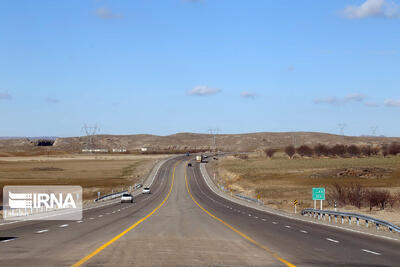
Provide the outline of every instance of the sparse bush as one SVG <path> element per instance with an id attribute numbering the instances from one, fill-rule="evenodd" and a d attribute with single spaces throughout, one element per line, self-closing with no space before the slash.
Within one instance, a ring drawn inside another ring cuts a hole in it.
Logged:
<path id="1" fill-rule="evenodd" d="M 389 149 L 388 145 L 384 144 L 381 148 L 382 155 L 385 157 L 389 155 Z"/>
<path id="2" fill-rule="evenodd" d="M 356 206 L 357 208 L 361 208 L 365 193 L 365 189 L 359 183 L 355 183 L 353 184 L 352 184 L 347 188 L 346 193 L 349 204 Z"/>
<path id="3" fill-rule="evenodd" d="M 346 147 L 347 146 L 338 144 L 336 145 L 331 148 L 330 149 L 331 154 L 336 156 L 343 157 L 346 153 Z"/>
<path id="4" fill-rule="evenodd" d="M 292 158 L 296 152 L 296 151 L 293 145 L 290 145 L 285 148 L 285 153 L 290 157 L 288 158 Z"/>
<path id="5" fill-rule="evenodd" d="M 383 190 L 369 189 L 371 190 L 367 190 L 364 197 L 368 204 L 371 211 L 374 206 L 380 207 L 383 211 L 385 209 L 386 205 L 389 201 L 391 196 L 390 197 L 390 192 L 387 190 Z"/>
<path id="6" fill-rule="evenodd" d="M 355 145 L 351 145 L 347 147 L 346 151 L 349 155 L 353 157 L 358 156 L 359 156 L 361 152 L 359 147 Z"/>
<path id="7" fill-rule="evenodd" d="M 362 155 L 363 155 L 368 157 L 372 155 L 372 147 L 370 146 L 362 146 L 360 149 Z"/>
<path id="8" fill-rule="evenodd" d="M 319 157 L 324 156 L 328 156 L 330 155 L 330 151 L 329 147 L 326 147 L 328 146 L 321 144 L 317 144 L 319 145 L 316 145 L 314 149 L 314 153 Z"/>
<path id="9" fill-rule="evenodd" d="M 275 153 L 277 152 L 277 149 L 269 148 L 267 149 L 265 149 L 264 152 L 265 153 L 267 157 L 272 158 Z"/>
<path id="10" fill-rule="evenodd" d="M 306 145 L 304 145 L 300 146 L 297 150 L 297 153 L 303 157 L 305 156 L 309 157 L 313 156 L 314 152 L 313 149 Z"/>
<path id="11" fill-rule="evenodd" d="M 388 152 L 390 155 L 394 155 L 395 156 L 400 153 L 400 144 L 396 143 L 392 143 L 388 148 Z"/>
<path id="12" fill-rule="evenodd" d="M 333 192 L 332 192 L 330 197 L 335 200 L 337 200 L 340 205 L 344 205 L 347 204 L 347 194 L 346 190 L 344 186 L 338 183 L 334 183 L 333 186 Z"/>

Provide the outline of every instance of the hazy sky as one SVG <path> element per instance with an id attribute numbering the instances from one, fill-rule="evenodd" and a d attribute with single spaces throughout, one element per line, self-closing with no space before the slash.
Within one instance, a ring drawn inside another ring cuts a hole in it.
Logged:
<path id="1" fill-rule="evenodd" d="M 377 134 L 400 137 L 400 0 L 307 1 L 281 0 L 277 1 L 209 0 L 61 1 L 30 1 L 3 1 L 1 6 L 0 27 L 0 136 L 67 136 L 83 134 L 81 128 L 84 123 L 100 125 L 101 133 L 120 134 L 148 133 L 164 135 L 179 132 L 206 132 L 208 128 L 219 128 L 223 134 L 262 131 L 316 131 L 338 133 L 338 123 L 346 123 L 345 133 L 350 135 L 371 134 L 370 126 L 378 126 Z"/>

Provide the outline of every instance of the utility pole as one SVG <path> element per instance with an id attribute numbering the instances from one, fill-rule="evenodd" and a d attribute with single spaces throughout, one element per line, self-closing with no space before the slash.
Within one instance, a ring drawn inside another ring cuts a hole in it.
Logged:
<path id="1" fill-rule="evenodd" d="M 344 136 L 344 129 L 347 125 L 344 123 L 339 123 L 338 126 L 340 131 L 340 135 Z"/>
<path id="2" fill-rule="evenodd" d="M 87 149 L 93 149 L 94 147 L 94 135 L 99 132 L 100 129 L 99 128 L 96 123 L 94 126 L 89 126 L 85 124 L 84 125 L 82 128 L 82 131 L 84 131 L 88 139 Z"/>
<path id="3" fill-rule="evenodd" d="M 216 133 L 217 135 L 220 130 L 221 129 L 216 128 L 210 128 L 209 130 L 208 128 L 208 132 L 212 135 L 212 141 L 211 145 L 212 151 L 213 149 L 215 153 L 217 148 L 216 145 Z"/>
<path id="4" fill-rule="evenodd" d="M 372 134 L 372 136 L 376 136 L 376 132 L 378 128 L 378 126 L 372 126 L 370 127 Z"/>

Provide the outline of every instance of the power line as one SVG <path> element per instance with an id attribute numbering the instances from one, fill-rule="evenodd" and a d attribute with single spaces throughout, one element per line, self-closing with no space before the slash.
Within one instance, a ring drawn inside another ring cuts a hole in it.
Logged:
<path id="1" fill-rule="evenodd" d="M 208 128 L 208 132 L 212 135 L 212 142 L 211 144 L 212 150 L 216 151 L 217 147 L 216 146 L 216 133 L 217 135 L 220 130 L 221 129 L 216 128 L 210 128 L 209 130 Z"/>
<path id="2" fill-rule="evenodd" d="M 83 128 L 82 126 L 82 131 L 84 131 L 88 139 L 88 141 L 86 149 L 90 149 L 94 148 L 94 137 L 100 130 L 96 123 L 94 126 L 89 126 L 86 124 L 84 124 Z"/>
<path id="3" fill-rule="evenodd" d="M 378 126 L 372 126 L 370 127 L 372 134 L 372 136 L 376 136 L 376 132 L 378 128 Z"/>
<path id="4" fill-rule="evenodd" d="M 340 135 L 344 136 L 344 130 L 347 125 L 344 123 L 339 123 L 338 126 L 340 131 Z"/>

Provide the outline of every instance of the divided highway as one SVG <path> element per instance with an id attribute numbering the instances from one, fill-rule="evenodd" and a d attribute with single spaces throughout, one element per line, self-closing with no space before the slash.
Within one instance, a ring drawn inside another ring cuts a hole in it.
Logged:
<path id="1" fill-rule="evenodd" d="M 263 212 L 231 202 L 215 194 L 208 186 L 201 175 L 198 163 L 193 163 L 193 167 L 187 167 L 188 157 L 183 156 L 166 161 L 160 168 L 155 178 L 151 194 L 137 196 L 134 203 L 115 203 L 84 211 L 83 221 L 29 221 L 12 224 L 0 225 L 0 266 L 127 266 L 138 265 L 142 266 L 209 265 L 262 266 L 398 266 L 400 261 L 400 242 L 382 239 L 323 226 L 289 219 Z"/>

